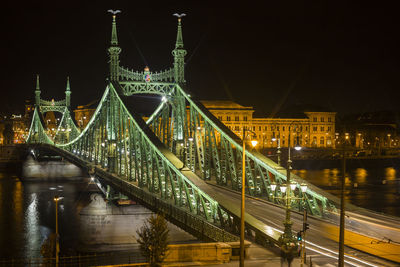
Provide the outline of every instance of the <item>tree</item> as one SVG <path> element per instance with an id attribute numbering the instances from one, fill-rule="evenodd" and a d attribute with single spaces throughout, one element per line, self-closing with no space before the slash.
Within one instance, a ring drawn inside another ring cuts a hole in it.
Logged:
<path id="1" fill-rule="evenodd" d="M 168 250 L 169 238 L 169 230 L 165 219 L 162 215 L 158 214 L 156 215 L 152 215 L 137 232 L 139 237 L 138 242 L 140 245 L 140 249 L 142 253 L 150 263 L 150 266 L 160 266 L 165 257 Z"/>

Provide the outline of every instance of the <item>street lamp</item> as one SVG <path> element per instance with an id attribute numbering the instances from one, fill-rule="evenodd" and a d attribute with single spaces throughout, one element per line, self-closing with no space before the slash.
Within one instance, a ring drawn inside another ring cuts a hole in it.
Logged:
<path id="1" fill-rule="evenodd" d="M 58 201 L 62 199 L 62 197 L 56 196 L 54 196 L 55 206 L 55 210 L 56 228 L 56 267 L 58 267 L 59 261 L 59 241 L 58 224 Z"/>
<path id="2" fill-rule="evenodd" d="M 277 183 L 272 183 L 270 187 L 273 193 L 272 198 L 275 199 L 281 199 L 285 200 L 285 204 L 286 216 L 284 223 L 285 228 L 284 233 L 280 236 L 279 241 L 281 250 L 289 261 L 297 254 L 298 243 L 297 240 L 292 233 L 292 228 L 291 230 L 292 223 L 290 219 L 290 212 L 291 204 L 292 200 L 301 200 L 302 205 L 303 209 L 303 230 L 298 233 L 301 235 L 301 266 L 303 266 L 305 259 L 305 233 L 308 228 L 307 219 L 307 212 L 305 208 L 305 194 L 308 188 L 307 184 L 303 183 L 299 185 L 295 182 L 288 179 L 287 183 L 279 185 L 282 196 L 280 197 L 275 197 L 275 192 L 277 189 Z M 296 191 L 297 185 L 301 192 L 301 197 L 296 197 L 292 196 L 292 192 Z"/>
<path id="3" fill-rule="evenodd" d="M 297 240 L 292 233 L 292 226 L 291 215 L 290 211 L 292 199 L 297 199 L 292 197 L 291 193 L 295 189 L 297 185 L 293 183 L 291 183 L 290 179 L 292 166 L 291 165 L 292 162 L 290 157 L 291 133 L 291 127 L 294 122 L 289 125 L 288 148 L 287 173 L 287 178 L 286 185 L 281 185 L 280 188 L 283 194 L 286 192 L 285 198 L 285 209 L 286 213 L 285 220 L 283 223 L 285 228 L 284 233 L 280 236 L 279 241 L 281 250 L 284 255 L 287 259 L 289 264 L 297 252 L 298 245 Z M 295 148 L 297 151 L 301 149 L 298 142 L 298 137 L 297 135 Z"/>
<path id="4" fill-rule="evenodd" d="M 242 139 L 243 137 L 242 158 L 242 182 L 241 203 L 241 218 L 240 239 L 240 267 L 244 267 L 244 234 L 245 222 L 244 218 L 245 214 L 245 172 L 246 174 L 245 167 L 245 147 L 247 135 L 246 134 L 246 126 L 243 126 L 243 132 Z M 253 134 L 252 138 L 251 143 L 254 148 L 257 144 L 256 135 L 253 131 L 249 130 L 248 131 Z"/>

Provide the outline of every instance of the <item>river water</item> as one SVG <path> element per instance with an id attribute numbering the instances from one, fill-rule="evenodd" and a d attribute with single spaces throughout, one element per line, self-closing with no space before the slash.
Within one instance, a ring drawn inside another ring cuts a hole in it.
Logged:
<path id="1" fill-rule="evenodd" d="M 64 197 L 59 204 L 59 224 L 61 255 L 76 255 L 78 249 L 82 247 L 82 240 L 87 239 L 87 233 L 97 237 L 104 236 L 105 231 L 115 231 L 112 229 L 130 229 L 133 225 L 127 225 L 122 219 L 113 227 L 111 219 L 104 217 L 91 217 L 82 223 L 82 217 L 80 213 L 90 202 L 90 192 L 88 192 L 88 178 L 74 181 L 37 182 L 27 181 L 23 182 L 16 176 L 10 173 L 0 172 L 0 260 L 15 258 L 39 258 L 41 245 L 46 238 L 55 230 L 55 208 L 53 199 L 55 195 Z M 387 166 L 375 166 L 371 168 L 352 166 L 346 171 L 346 200 L 356 205 L 369 209 L 393 215 L 400 216 L 400 168 Z M 301 168 L 299 163 L 294 162 L 295 173 L 313 184 L 335 195 L 339 196 L 341 173 L 338 167 L 310 169 Z M 88 228 L 87 222 L 101 225 L 96 228 Z M 191 239 L 191 237 L 185 236 L 180 239 L 184 241 Z"/>
<path id="2" fill-rule="evenodd" d="M 9 173 L 0 173 L 0 259 L 19 258 L 39 258 L 41 245 L 51 232 L 55 232 L 55 208 L 53 199 L 56 195 L 64 197 L 59 204 L 59 233 L 66 233 L 60 241 L 62 247 L 65 252 L 74 250 L 79 240 L 79 212 L 84 204 L 88 202 L 88 194 L 85 190 L 88 184 L 87 181 L 59 182 L 23 182 L 16 176 Z"/>
<path id="3" fill-rule="evenodd" d="M 345 200 L 357 206 L 387 214 L 400 217 L 400 168 L 398 160 L 392 161 L 375 161 L 374 164 L 367 162 L 354 160 L 347 163 L 345 179 Z M 332 162 L 328 164 L 315 164 L 313 169 L 309 163 L 293 161 L 293 172 L 302 178 L 332 194 L 340 197 L 340 188 L 342 176 L 341 165 L 340 161 Z M 324 167 L 324 165 L 329 165 L 329 168 Z"/>
<path id="4" fill-rule="evenodd" d="M 151 216 L 152 212 L 140 205 L 119 206 L 110 201 L 106 202 L 95 184 L 89 177 L 76 178 L 67 181 L 68 178 L 51 181 L 23 181 L 18 177 L 11 173 L 0 172 L 0 266 L 7 266 L 11 264 L 10 259 L 41 259 L 41 247 L 43 243 L 50 234 L 55 232 L 55 207 L 54 196 L 62 197 L 58 205 L 58 220 L 60 239 L 60 257 L 72 257 L 76 259 L 77 255 L 83 255 L 103 253 L 115 251 L 136 251 L 135 256 L 129 255 L 133 262 L 141 258 L 138 248 L 136 231 L 141 227 L 147 218 Z M 170 243 L 188 243 L 199 242 L 196 238 L 169 223 Z M 102 259 L 97 256 L 96 262 L 92 262 L 88 265 L 105 264 L 111 264 L 110 259 Z M 119 259 L 113 259 L 111 263 L 119 263 Z M 30 264 L 20 262 L 17 266 Z M 121 262 L 127 262 L 126 258 Z"/>

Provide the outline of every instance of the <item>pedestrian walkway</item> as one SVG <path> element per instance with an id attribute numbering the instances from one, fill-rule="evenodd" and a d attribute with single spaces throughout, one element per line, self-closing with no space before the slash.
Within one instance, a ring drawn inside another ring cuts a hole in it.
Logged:
<path id="1" fill-rule="evenodd" d="M 286 262 L 281 262 L 281 257 L 278 255 L 266 249 L 255 244 L 251 244 L 248 250 L 248 257 L 245 261 L 245 266 L 252 267 L 252 266 L 261 267 L 267 266 L 270 267 L 275 267 L 288 266 Z M 227 263 L 209 262 L 191 262 L 171 263 L 162 266 L 175 267 L 197 266 L 220 267 L 239 267 L 239 260 L 234 260 Z M 293 260 L 291 267 L 296 267 L 300 266 L 300 257 Z"/>

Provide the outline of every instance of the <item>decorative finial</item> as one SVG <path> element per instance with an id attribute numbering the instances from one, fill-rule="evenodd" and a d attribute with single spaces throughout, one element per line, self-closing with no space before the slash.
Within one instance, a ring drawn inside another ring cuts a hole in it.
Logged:
<path id="1" fill-rule="evenodd" d="M 187 15 L 185 13 L 177 14 L 179 13 L 174 13 L 173 16 L 176 16 L 178 18 L 178 22 L 181 22 L 181 18 Z"/>
<path id="2" fill-rule="evenodd" d="M 121 13 L 121 10 L 115 10 L 109 9 L 108 12 L 113 14 L 113 16 L 114 18 L 116 14 Z"/>

